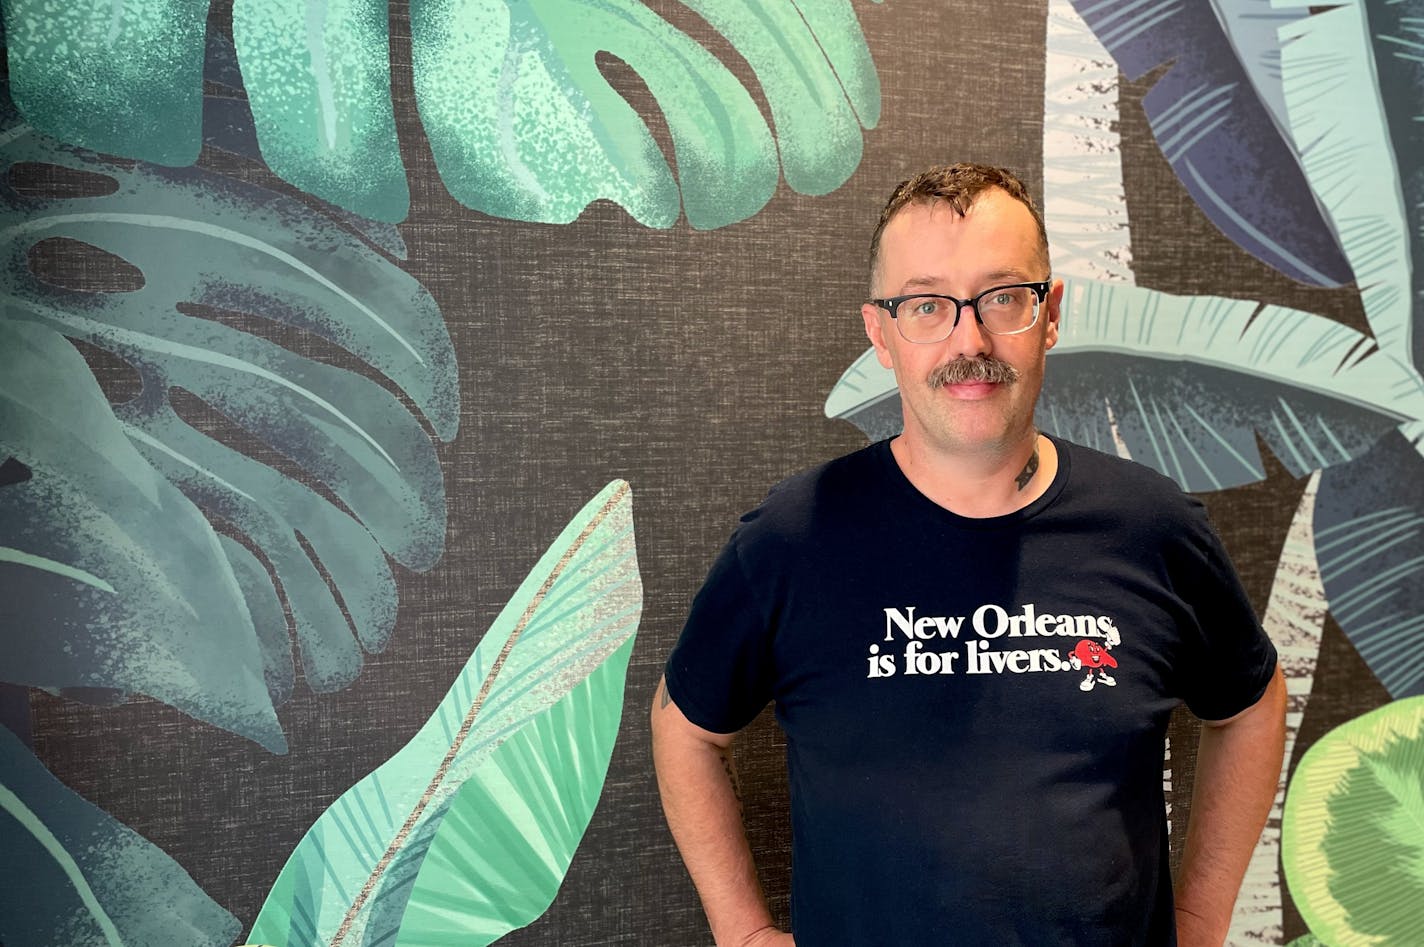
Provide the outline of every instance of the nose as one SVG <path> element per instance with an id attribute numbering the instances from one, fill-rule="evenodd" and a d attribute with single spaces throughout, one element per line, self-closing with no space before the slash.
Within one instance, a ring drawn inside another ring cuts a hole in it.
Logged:
<path id="1" fill-rule="evenodd" d="M 958 303 L 955 324 L 945 343 L 949 348 L 950 358 L 964 357 L 971 358 L 988 355 L 992 349 L 991 336 L 980 323 L 971 302 Z"/>

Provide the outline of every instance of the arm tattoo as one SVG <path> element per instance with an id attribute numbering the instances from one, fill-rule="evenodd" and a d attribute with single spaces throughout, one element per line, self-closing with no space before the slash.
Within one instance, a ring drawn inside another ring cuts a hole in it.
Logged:
<path id="1" fill-rule="evenodd" d="M 722 764 L 732 789 L 739 813 L 744 811 L 742 796 L 739 779 L 730 747 L 720 753 Z"/>
<path id="2" fill-rule="evenodd" d="M 1018 490 L 1022 491 L 1033 477 L 1039 466 L 1039 451 L 1036 441 L 1034 451 L 1023 469 L 1015 478 Z"/>

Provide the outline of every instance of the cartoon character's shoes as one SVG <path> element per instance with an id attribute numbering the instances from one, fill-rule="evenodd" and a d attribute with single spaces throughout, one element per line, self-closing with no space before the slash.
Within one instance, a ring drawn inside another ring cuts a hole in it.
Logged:
<path id="1" fill-rule="evenodd" d="M 1115 679 L 1104 671 L 1100 673 L 1101 684 L 1102 683 L 1109 686 L 1115 686 L 1116 683 Z"/>
<path id="2" fill-rule="evenodd" d="M 1081 681 L 1079 686 L 1082 691 L 1091 691 L 1095 685 L 1095 677 L 1091 673 Z"/>

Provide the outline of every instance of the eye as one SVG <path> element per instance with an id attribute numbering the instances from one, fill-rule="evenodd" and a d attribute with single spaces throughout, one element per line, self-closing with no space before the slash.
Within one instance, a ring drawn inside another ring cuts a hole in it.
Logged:
<path id="1" fill-rule="evenodd" d="M 939 313 L 943 306 L 943 301 L 932 298 L 921 298 L 910 301 L 910 314 L 917 317 L 932 317 Z"/>

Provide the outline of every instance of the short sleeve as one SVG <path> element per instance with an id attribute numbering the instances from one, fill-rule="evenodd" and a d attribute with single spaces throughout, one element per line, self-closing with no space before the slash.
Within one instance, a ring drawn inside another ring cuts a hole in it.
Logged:
<path id="1" fill-rule="evenodd" d="M 737 552 L 737 537 L 735 533 L 711 568 L 705 582 L 695 598 L 680 637 L 669 658 L 665 672 L 668 693 L 687 719 L 708 731 L 732 734 L 749 724 L 771 700 L 773 685 L 772 630 L 748 583 Z"/>
<path id="2" fill-rule="evenodd" d="M 1252 706 L 1262 696 L 1275 670 L 1278 653 L 1265 633 L 1219 537 L 1209 522 L 1204 505 L 1194 497 L 1186 497 L 1188 505 L 1182 552 L 1174 582 L 1194 621 L 1194 627 L 1185 630 L 1181 693 L 1190 712 L 1204 720 L 1225 720 Z"/>

